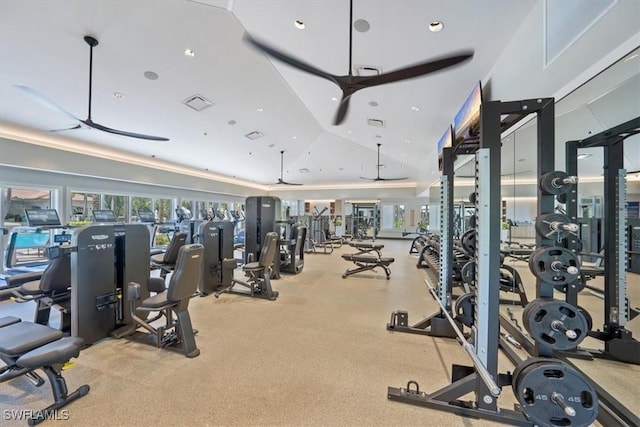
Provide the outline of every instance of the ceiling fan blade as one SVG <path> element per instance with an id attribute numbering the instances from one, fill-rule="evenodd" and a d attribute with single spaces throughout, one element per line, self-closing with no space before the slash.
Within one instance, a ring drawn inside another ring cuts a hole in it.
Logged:
<path id="1" fill-rule="evenodd" d="M 59 129 L 49 130 L 50 133 L 54 133 L 67 131 L 80 129 L 83 127 L 79 124 L 77 125 L 69 128 Z"/>
<path id="2" fill-rule="evenodd" d="M 456 65 L 473 57 L 474 51 L 466 51 L 455 55 L 451 55 L 441 58 L 432 60 L 411 66 L 398 70 L 366 78 L 362 78 L 360 84 L 367 87 L 390 83 L 403 80 L 419 77 L 423 75 L 431 73 Z"/>
<path id="3" fill-rule="evenodd" d="M 292 183 L 284 181 L 281 181 L 281 184 L 293 186 L 300 186 L 304 184 L 298 183 Z"/>
<path id="4" fill-rule="evenodd" d="M 377 180 L 384 181 L 399 181 L 408 179 L 408 177 L 402 177 L 400 178 L 380 178 Z"/>
<path id="5" fill-rule="evenodd" d="M 349 102 L 351 95 L 347 95 L 343 93 L 343 96 L 340 102 L 340 104 L 334 120 L 334 125 L 337 126 L 341 124 L 344 120 L 348 111 L 349 106 Z"/>
<path id="6" fill-rule="evenodd" d="M 313 66 L 282 52 L 264 43 L 253 38 L 249 34 L 245 33 L 244 40 L 262 52 L 276 59 L 302 71 L 327 79 L 336 84 L 338 84 L 335 76 L 329 73 L 323 71 Z"/>
<path id="7" fill-rule="evenodd" d="M 90 127 L 106 132 L 123 136 L 135 138 L 156 141 L 169 141 L 168 138 L 149 135 L 141 134 L 119 130 L 107 127 L 94 122 L 90 119 L 85 120 L 81 120 L 81 122 Z"/>
<path id="8" fill-rule="evenodd" d="M 16 87 L 21 90 L 30 97 L 41 104 L 65 116 L 76 121 L 82 121 L 76 117 L 45 97 L 41 94 L 33 89 L 26 86 L 16 85 Z"/>

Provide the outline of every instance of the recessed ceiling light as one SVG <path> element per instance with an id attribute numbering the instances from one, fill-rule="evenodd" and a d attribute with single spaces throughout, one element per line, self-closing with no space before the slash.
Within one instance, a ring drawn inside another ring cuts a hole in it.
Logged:
<path id="1" fill-rule="evenodd" d="M 578 160 L 583 160 L 591 157 L 594 155 L 591 153 L 581 153 L 583 154 L 578 154 L 577 157 Z"/>
<path id="2" fill-rule="evenodd" d="M 352 131 L 351 130 L 347 130 L 348 135 L 349 134 L 352 134 Z"/>
<path id="3" fill-rule="evenodd" d="M 305 26 L 304 22 L 300 20 L 296 20 L 294 23 L 294 24 L 296 28 L 301 30 L 305 29 L 306 26 Z"/>
<path id="4" fill-rule="evenodd" d="M 114 91 L 113 96 L 118 99 L 122 99 L 124 98 L 124 94 L 120 92 L 115 92 Z"/>
<path id="5" fill-rule="evenodd" d="M 339 101 L 338 100 L 338 98 L 336 97 L 332 97 L 331 100 L 335 102 Z"/>
<path id="6" fill-rule="evenodd" d="M 443 23 L 440 21 L 432 21 L 429 25 L 429 30 L 432 32 L 438 32 L 442 30 L 443 28 Z"/>
<path id="7" fill-rule="evenodd" d="M 292 136 L 292 138 L 293 140 L 297 139 L 297 136 Z"/>
<path id="8" fill-rule="evenodd" d="M 408 144 L 408 143 L 412 142 L 408 139 L 404 139 L 403 142 Z"/>
<path id="9" fill-rule="evenodd" d="M 234 120 L 229 120 L 228 123 L 230 125 L 235 125 L 237 122 Z"/>
<path id="10" fill-rule="evenodd" d="M 366 32 L 370 29 L 370 25 L 369 22 L 363 19 L 358 19 L 353 24 L 355 29 L 359 32 Z"/>
<path id="11" fill-rule="evenodd" d="M 373 107 L 377 107 L 379 105 L 378 102 L 374 101 L 371 101 L 370 100 L 369 105 Z"/>
<path id="12" fill-rule="evenodd" d="M 152 71 L 148 71 L 144 72 L 144 77 L 150 80 L 156 80 L 159 78 L 158 74 Z"/>
<path id="13" fill-rule="evenodd" d="M 374 138 L 382 138 L 382 136 L 378 134 L 374 136 L 376 137 Z"/>
<path id="14" fill-rule="evenodd" d="M 195 51 L 191 49 L 187 49 L 184 51 L 184 55 L 187 57 L 191 58 L 195 57 Z"/>
<path id="15" fill-rule="evenodd" d="M 265 110 L 262 108 L 257 108 L 257 112 L 262 112 Z"/>
<path id="16" fill-rule="evenodd" d="M 268 147 L 271 148 L 275 146 L 275 144 L 269 144 Z"/>
<path id="17" fill-rule="evenodd" d="M 420 108 L 416 106 L 412 106 L 411 109 L 412 111 L 416 112 L 420 111 Z"/>

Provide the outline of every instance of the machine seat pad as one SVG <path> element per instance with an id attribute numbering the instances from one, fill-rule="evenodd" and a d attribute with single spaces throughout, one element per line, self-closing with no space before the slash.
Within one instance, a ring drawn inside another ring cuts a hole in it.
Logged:
<path id="1" fill-rule="evenodd" d="M 21 319 L 14 316 L 7 316 L 0 318 L 0 328 L 21 322 Z"/>
<path id="2" fill-rule="evenodd" d="M 39 295 L 44 293 L 40 290 L 40 280 L 33 280 L 35 281 L 30 281 L 25 283 L 20 286 L 19 291 L 21 294 L 26 295 Z"/>
<path id="3" fill-rule="evenodd" d="M 384 248 L 383 244 L 370 243 L 366 242 L 349 242 L 349 245 L 356 248 L 361 249 L 365 249 L 380 250 Z"/>
<path id="4" fill-rule="evenodd" d="M 158 309 L 166 306 L 172 304 L 167 298 L 167 292 L 162 292 L 157 294 L 142 301 L 140 308 L 147 309 Z"/>
<path id="5" fill-rule="evenodd" d="M 34 349 L 62 338 L 63 334 L 61 331 L 39 324 L 28 322 L 19 322 L 0 329 L 0 352 L 8 356 L 13 357 L 22 355 Z"/>
<path id="6" fill-rule="evenodd" d="M 367 255 L 343 254 L 342 258 L 348 261 L 388 266 L 396 260 L 392 257 L 384 257 L 378 258 L 377 256 Z"/>
<path id="7" fill-rule="evenodd" d="M 244 265 L 243 268 L 244 271 L 258 271 L 264 268 L 263 266 L 260 266 L 259 262 L 255 261 L 257 262 L 251 262 Z"/>
<path id="8" fill-rule="evenodd" d="M 25 283 L 32 281 L 39 281 L 42 276 L 42 271 L 37 271 L 39 272 L 34 272 L 14 275 L 6 277 L 5 281 L 8 288 L 17 287 Z"/>
<path id="9" fill-rule="evenodd" d="M 66 362 L 73 357 L 78 357 L 80 351 L 84 343 L 84 339 L 77 337 L 66 337 L 35 349 L 23 355 L 16 361 L 16 365 L 28 368 L 33 369 L 54 364 L 61 364 Z"/>
<path id="10" fill-rule="evenodd" d="M 159 253 L 158 253 L 151 256 L 151 261 L 156 264 L 163 264 L 164 262 L 164 257 L 165 253 L 163 252 Z"/>

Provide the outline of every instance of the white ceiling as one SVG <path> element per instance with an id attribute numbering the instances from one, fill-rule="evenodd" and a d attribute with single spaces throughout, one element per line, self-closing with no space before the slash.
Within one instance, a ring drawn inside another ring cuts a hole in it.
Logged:
<path id="1" fill-rule="evenodd" d="M 302 1 L 282 0 L 183 0 L 145 1 L 1 0 L 0 5 L 0 125 L 29 128 L 56 137 L 73 138 L 91 144 L 165 160 L 258 184 L 273 184 L 280 175 L 280 150 L 284 150 L 285 180 L 307 184 L 362 184 L 361 176 L 376 177 L 376 143 L 382 143 L 382 177 L 409 177 L 412 182 L 429 181 L 436 166 L 435 144 L 477 81 L 486 79 L 507 43 L 534 6 L 534 1 L 491 0 L 441 1 L 354 0 L 354 20 L 366 18 L 371 27 L 367 33 L 353 32 L 353 65 L 377 66 L 386 72 L 462 49 L 474 49 L 474 59 L 460 66 L 412 80 L 366 89 L 353 95 L 347 120 L 340 126 L 332 126 L 340 92 L 334 84 L 270 60 L 241 40 L 245 32 L 329 73 L 347 75 L 349 58 L 349 0 Z M 77 117 L 87 118 L 89 49 L 82 37 L 91 34 L 101 42 L 94 50 L 92 120 L 121 130 L 169 137 L 170 142 L 149 142 L 86 129 L 51 134 L 46 131 L 70 127 L 77 123 L 26 96 L 15 85 L 29 86 Z M 197 113 L 180 102 L 197 93 L 212 101 L 214 106 Z M 428 22 L 442 20 L 446 28 L 440 33 L 428 32 Z M 385 128 L 368 126 L 367 118 L 385 120 Z M 266 136 L 252 142 L 244 135 L 257 130 Z M 143 76 L 147 70 L 159 74 L 159 79 L 151 81 Z M 293 26 L 295 19 L 304 21 L 307 29 L 300 31 Z M 182 53 L 188 48 L 195 50 L 195 58 L 188 58 Z M 124 93 L 124 99 L 115 99 L 113 92 Z"/>

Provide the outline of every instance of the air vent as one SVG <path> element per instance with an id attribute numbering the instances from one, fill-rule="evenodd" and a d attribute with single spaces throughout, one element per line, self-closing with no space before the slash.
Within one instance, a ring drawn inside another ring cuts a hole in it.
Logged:
<path id="1" fill-rule="evenodd" d="M 385 123 L 383 120 L 379 119 L 368 119 L 368 121 L 367 121 L 369 126 L 380 127 L 385 127 Z"/>
<path id="2" fill-rule="evenodd" d="M 246 135 L 245 135 L 248 139 L 253 140 L 259 139 L 260 138 L 264 136 L 264 134 L 259 131 L 253 131 Z"/>
<path id="3" fill-rule="evenodd" d="M 303 173 L 309 173 L 309 169 L 305 168 L 302 168 L 298 170 L 300 171 L 298 172 Z"/>
<path id="4" fill-rule="evenodd" d="M 189 97 L 183 101 L 183 105 L 184 104 L 189 107 L 198 112 L 203 110 L 213 105 L 213 103 L 205 98 L 201 95 L 196 94 Z"/>
<path id="5" fill-rule="evenodd" d="M 382 71 L 380 67 L 363 65 L 355 65 L 354 68 L 354 74 L 357 76 L 367 77 L 376 76 L 382 74 Z"/>

